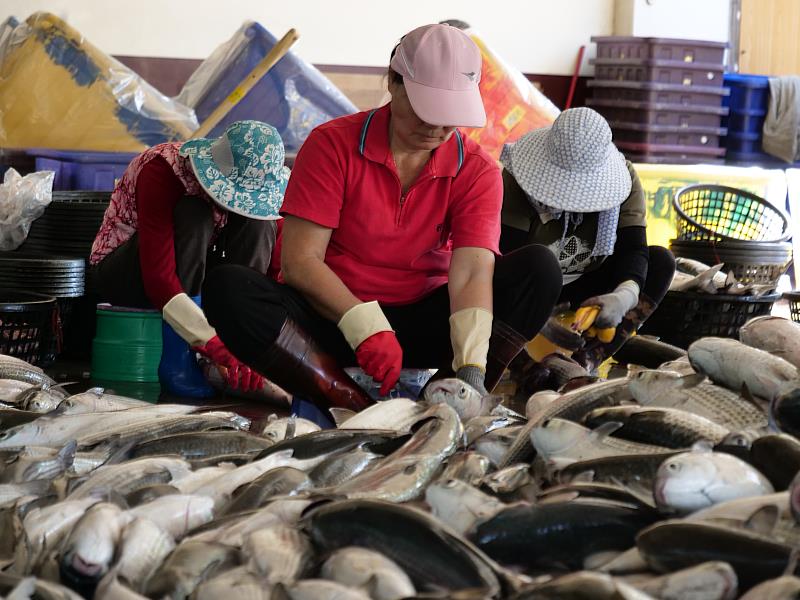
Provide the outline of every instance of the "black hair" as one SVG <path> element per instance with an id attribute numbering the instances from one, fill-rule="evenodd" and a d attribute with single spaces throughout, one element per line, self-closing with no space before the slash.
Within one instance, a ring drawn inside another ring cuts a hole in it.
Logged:
<path id="1" fill-rule="evenodd" d="M 394 84 L 403 85 L 403 76 L 398 73 L 389 66 L 387 72 L 388 80 L 390 84 Z M 391 52 L 390 57 L 390 64 L 396 53 L 402 40 L 402 38 L 394 47 Z"/>

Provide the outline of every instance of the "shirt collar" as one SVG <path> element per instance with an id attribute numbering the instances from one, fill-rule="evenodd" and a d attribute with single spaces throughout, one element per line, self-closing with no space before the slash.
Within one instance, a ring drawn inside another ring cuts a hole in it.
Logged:
<path id="1" fill-rule="evenodd" d="M 367 159 L 394 168 L 389 145 L 389 125 L 391 114 L 390 103 L 370 112 L 365 118 L 359 139 L 359 149 L 363 149 L 362 153 Z M 424 170 L 436 177 L 455 177 L 464 162 L 464 149 L 463 138 L 457 128 L 447 141 L 434 150 Z"/>

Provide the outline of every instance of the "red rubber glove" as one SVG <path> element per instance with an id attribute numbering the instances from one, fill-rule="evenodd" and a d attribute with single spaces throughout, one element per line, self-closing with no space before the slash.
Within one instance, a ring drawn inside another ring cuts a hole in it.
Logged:
<path id="1" fill-rule="evenodd" d="M 381 382 L 380 395 L 385 397 L 398 381 L 402 364 L 402 350 L 393 331 L 381 331 L 365 339 L 356 349 L 356 357 L 359 365 L 374 381 Z"/>
<path id="2" fill-rule="evenodd" d="M 214 336 L 204 346 L 193 348 L 198 352 L 225 370 L 223 374 L 230 388 L 238 390 L 240 386 L 243 391 L 257 391 L 263 387 L 264 378 L 234 357 L 224 345 L 218 336 Z"/>

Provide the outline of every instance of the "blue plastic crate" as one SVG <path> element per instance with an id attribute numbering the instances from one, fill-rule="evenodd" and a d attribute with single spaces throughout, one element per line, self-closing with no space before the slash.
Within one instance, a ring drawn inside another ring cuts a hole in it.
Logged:
<path id="1" fill-rule="evenodd" d="M 762 137 L 761 133 L 739 132 L 728 132 L 728 134 L 724 139 L 725 146 L 729 152 L 749 154 L 754 153 L 761 153 L 761 147 Z"/>
<path id="2" fill-rule="evenodd" d="M 273 125 L 281 135 L 287 152 L 296 152 L 313 128 L 335 117 L 354 113 L 358 110 L 322 73 L 290 51 L 267 72 L 261 79 L 210 133 L 209 137 L 220 135 L 228 124 L 238 120 L 249 119 L 259 120 Z M 206 93 L 194 106 L 198 120 L 201 124 L 268 53 L 277 42 L 276 38 L 260 24 L 254 22 L 247 27 L 245 34 L 247 41 L 230 60 Z"/>
<path id="3" fill-rule="evenodd" d="M 730 95 L 722 101 L 725 106 L 729 106 L 732 112 L 746 113 L 750 111 L 761 111 L 766 114 L 769 97 L 769 78 L 761 75 L 733 74 L 724 74 L 724 86 L 730 89 Z"/>
<path id="4" fill-rule="evenodd" d="M 763 125 L 766 113 L 759 110 L 750 110 L 748 111 L 738 112 L 732 111 L 729 116 L 722 119 L 723 127 L 727 127 L 729 132 L 744 133 L 762 133 Z"/>
<path id="5" fill-rule="evenodd" d="M 128 165 L 137 153 L 70 151 L 43 149 L 29 149 L 28 154 L 34 157 L 36 171 L 50 170 L 55 172 L 53 190 L 79 190 L 112 191 L 115 185 L 115 181 L 121 177 Z"/>

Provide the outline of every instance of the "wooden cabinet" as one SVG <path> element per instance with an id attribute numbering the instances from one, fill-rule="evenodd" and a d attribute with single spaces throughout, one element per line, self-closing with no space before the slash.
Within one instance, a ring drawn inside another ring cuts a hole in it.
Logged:
<path id="1" fill-rule="evenodd" d="M 741 9 L 738 57 L 739 72 L 777 76 L 800 75 L 800 0 L 739 0 Z"/>

